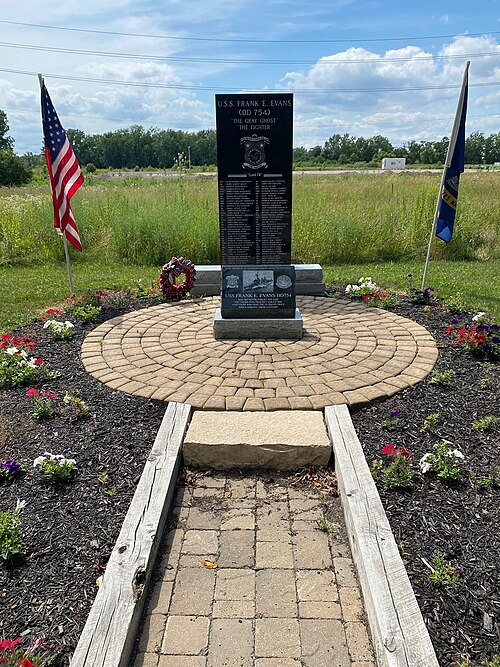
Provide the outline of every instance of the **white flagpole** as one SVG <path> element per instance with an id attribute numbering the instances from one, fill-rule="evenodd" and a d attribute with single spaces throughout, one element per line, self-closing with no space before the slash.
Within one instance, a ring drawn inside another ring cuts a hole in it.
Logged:
<path id="1" fill-rule="evenodd" d="M 432 227 L 428 245 L 427 254 L 422 281 L 421 289 L 424 290 L 427 276 L 428 267 L 430 259 L 432 243 L 436 230 L 440 204 L 445 183 L 446 170 L 450 165 L 453 154 L 455 149 L 460 123 L 464 100 L 465 88 L 468 81 L 468 72 L 471 61 L 467 61 L 463 77 L 463 81 L 453 127 L 452 133 L 449 144 L 436 205 Z"/>
<path id="2" fill-rule="evenodd" d="M 70 262 L 68 249 L 66 236 L 65 234 L 65 230 L 61 230 L 62 232 L 63 243 L 65 255 L 67 269 L 70 289 L 70 295 L 74 294 L 73 282 L 72 277 L 72 272 Z M 44 82 L 43 76 L 38 72 L 38 77 L 39 81 L 40 89 L 42 89 Z"/>

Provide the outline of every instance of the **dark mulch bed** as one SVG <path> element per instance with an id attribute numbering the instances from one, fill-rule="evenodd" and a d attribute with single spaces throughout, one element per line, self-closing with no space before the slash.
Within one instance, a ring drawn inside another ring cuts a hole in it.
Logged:
<path id="1" fill-rule="evenodd" d="M 369 464 L 378 459 L 388 459 L 381 455 L 381 448 L 390 443 L 410 451 L 415 471 L 422 456 L 445 438 L 464 454 L 460 481 L 447 483 L 432 475 L 416 473 L 411 491 L 386 490 L 378 483 L 381 498 L 441 665 L 448 667 L 461 655 L 479 661 L 500 653 L 500 509 L 498 501 L 498 485 L 483 490 L 477 483 L 478 478 L 485 478 L 495 465 L 500 473 L 500 386 L 497 363 L 479 359 L 452 346 L 445 330 L 453 316 L 442 306 L 433 306 L 427 314 L 421 307 L 404 300 L 393 311 L 416 321 L 428 328 L 437 340 L 440 354 L 435 369 L 441 372 L 451 368 L 455 373 L 448 386 L 430 385 L 430 377 L 412 388 L 400 392 L 384 402 L 355 413 L 352 418 Z M 424 562 L 431 564 L 434 553 L 440 553 L 461 572 L 459 581 L 451 586 L 437 586 L 429 580 L 430 569 Z M 499 421 L 486 431 L 472 430 L 472 420 L 495 414 Z M 429 431 L 421 431 L 425 417 L 436 412 L 440 414 L 438 423 Z M 399 424 L 390 430 L 384 429 L 380 422 L 390 418 L 392 411 L 399 411 Z M 486 378 L 490 381 L 487 389 L 480 389 L 480 381 Z"/>
<path id="2" fill-rule="evenodd" d="M 93 326 L 75 322 L 75 335 L 68 341 L 55 341 L 39 322 L 16 333 L 38 339 L 37 353 L 62 375 L 43 384 L 62 398 L 66 390 L 85 399 L 90 407 L 90 417 L 76 420 L 71 410 L 59 401 L 59 414 L 45 423 L 31 418 L 32 400 L 26 396 L 26 388 L 0 391 L 0 460 L 15 458 L 27 465 L 27 473 L 17 481 L 0 483 L 0 511 L 14 507 L 18 498 L 28 501 L 22 512 L 25 552 L 8 566 L 0 562 L 0 636 L 14 638 L 26 632 L 26 642 L 38 635 L 44 635 L 58 648 L 61 665 L 66 665 L 80 633 L 97 590 L 96 580 L 103 572 L 163 415 L 165 407 L 109 389 L 85 373 L 79 358 L 80 343 Z M 394 310 L 425 325 L 442 345 L 437 370 L 452 369 L 456 372 L 448 388 L 433 386 L 427 380 L 379 404 L 352 416 L 369 463 L 380 456 L 381 447 L 389 442 L 409 448 L 415 464 L 439 439 L 447 438 L 466 455 L 462 480 L 453 486 L 419 474 L 411 492 L 386 491 L 381 487 L 380 493 L 441 664 L 447 667 L 457 655 L 468 654 L 475 659 L 500 653 L 499 524 L 498 488 L 479 490 L 473 476 L 482 475 L 492 462 L 500 466 L 499 447 L 500 422 L 486 432 L 472 431 L 471 420 L 490 414 L 500 415 L 498 364 L 478 360 L 451 347 L 443 329 L 451 316 L 437 305 L 427 313 L 404 298 Z M 32 467 L 32 460 L 47 450 L 77 459 L 78 472 L 74 480 L 65 485 L 48 483 Z M 428 580 L 429 568 L 424 564 L 435 552 L 442 552 L 453 564 L 463 567 L 459 582 L 451 587 L 437 587 Z M 153 302 L 126 296 L 119 308 L 106 308 L 98 322 Z M 379 424 L 395 410 L 400 410 L 400 423 L 395 430 L 385 431 Z M 420 431 L 425 416 L 440 411 L 440 421 L 428 434 Z M 488 389 L 478 388 L 482 378 L 491 380 Z M 343 298 L 343 289 L 332 293 Z"/>

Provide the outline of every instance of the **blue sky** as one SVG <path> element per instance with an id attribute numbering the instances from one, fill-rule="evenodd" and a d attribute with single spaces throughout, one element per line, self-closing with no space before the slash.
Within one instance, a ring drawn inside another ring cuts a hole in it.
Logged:
<path id="1" fill-rule="evenodd" d="M 7 114 L 16 152 L 39 151 L 42 142 L 37 72 L 44 73 L 46 84 L 64 128 L 78 128 L 92 135 L 136 124 L 150 127 L 196 130 L 214 127 L 214 93 L 276 90 L 295 92 L 294 144 L 310 147 L 321 143 L 337 132 L 366 137 L 382 134 L 398 145 L 410 140 L 434 140 L 450 134 L 465 62 L 471 60 L 467 134 L 478 130 L 486 134 L 500 131 L 500 0 L 399 2 L 375 0 L 147 0 L 89 0 L 85 3 L 25 0 L 3 7 L 0 22 L 0 106 Z"/>

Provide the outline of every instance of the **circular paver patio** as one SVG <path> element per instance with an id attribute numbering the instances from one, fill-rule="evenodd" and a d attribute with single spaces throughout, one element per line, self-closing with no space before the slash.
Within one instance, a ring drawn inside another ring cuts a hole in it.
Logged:
<path id="1" fill-rule="evenodd" d="M 253 410 L 321 409 L 328 405 L 346 403 L 352 406 L 360 406 L 389 396 L 424 379 L 431 372 L 438 355 L 436 344 L 430 333 L 417 323 L 387 311 L 371 308 L 362 304 L 321 297 L 296 297 L 304 322 L 304 335 L 301 341 L 281 340 L 215 340 L 212 331 L 214 312 L 221 303 L 218 297 L 160 305 L 130 313 L 103 323 L 88 335 L 82 344 L 82 360 L 87 371 L 110 387 L 156 400 L 185 402 L 200 410 Z"/>

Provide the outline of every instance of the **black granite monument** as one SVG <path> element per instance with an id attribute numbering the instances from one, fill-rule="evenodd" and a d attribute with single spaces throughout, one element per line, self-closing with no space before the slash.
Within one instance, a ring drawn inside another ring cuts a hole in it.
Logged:
<path id="1" fill-rule="evenodd" d="M 221 307 L 214 320 L 214 333 L 217 338 L 233 337 L 238 329 L 237 320 L 244 322 L 244 337 L 267 337 L 300 338 L 302 334 L 302 320 L 295 306 L 295 269 L 291 264 L 292 152 L 293 95 L 276 93 L 216 95 L 216 116 L 221 262 Z"/>
<path id="2" fill-rule="evenodd" d="M 221 258 L 222 265 L 291 264 L 292 154 L 293 94 L 243 94 L 238 95 L 216 95 L 217 154 L 218 170 Z"/>

